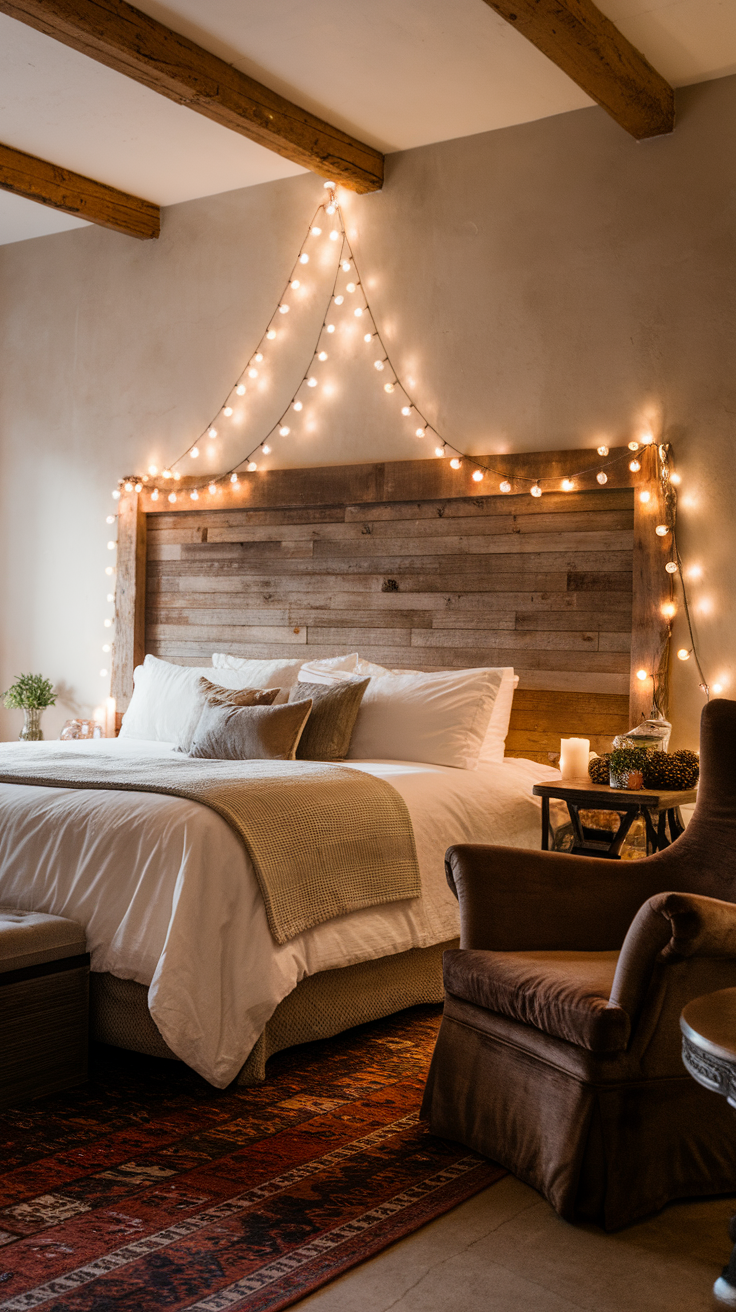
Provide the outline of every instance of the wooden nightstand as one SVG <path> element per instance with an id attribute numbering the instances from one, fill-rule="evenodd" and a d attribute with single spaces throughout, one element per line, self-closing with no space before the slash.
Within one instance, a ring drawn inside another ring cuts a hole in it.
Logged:
<path id="1" fill-rule="evenodd" d="M 574 836 L 573 854 L 619 859 L 622 845 L 636 816 L 641 814 L 646 828 L 647 854 L 663 850 L 681 834 L 684 828 L 679 810 L 682 805 L 695 801 L 697 789 L 679 791 L 650 789 L 630 790 L 618 789 L 605 785 L 597 785 L 586 779 L 534 784 L 532 792 L 542 799 L 542 850 L 549 850 L 549 803 L 551 799 L 562 800 L 567 804 Z M 585 810 L 608 810 L 623 813 L 616 832 L 591 828 L 582 824 L 579 812 Z"/>

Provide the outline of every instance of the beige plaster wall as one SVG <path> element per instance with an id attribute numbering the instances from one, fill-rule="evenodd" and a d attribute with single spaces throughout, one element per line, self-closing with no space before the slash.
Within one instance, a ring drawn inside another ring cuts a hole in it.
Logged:
<path id="1" fill-rule="evenodd" d="M 636 145 L 599 110 L 592 109 L 391 156 L 383 193 L 360 198 L 344 195 L 345 216 L 371 301 L 397 365 L 431 422 L 468 451 L 535 450 L 629 440 L 649 421 L 673 445 L 682 476 L 681 547 L 686 560 L 703 571 L 692 584 L 694 613 L 707 677 L 736 680 L 734 594 L 736 545 L 731 510 L 734 492 L 734 202 L 736 178 L 736 77 L 679 92 L 679 126 L 671 137 Z M 73 709 L 89 711 L 108 691 L 100 670 L 108 588 L 110 493 L 119 475 L 172 461 L 201 431 L 253 350 L 285 284 L 308 222 L 324 194 L 319 179 L 305 176 L 172 207 L 165 212 L 160 241 L 144 244 L 91 227 L 4 247 L 0 253 L 0 685 L 22 670 L 43 670 L 64 689 L 63 704 L 45 717 L 49 735 Z M 382 387 L 356 321 L 344 310 L 322 376 L 326 384 L 289 437 L 274 444 L 272 464 L 296 465 L 413 457 L 423 448 Z M 325 236 L 311 245 L 312 259 L 246 407 L 211 463 L 235 461 L 277 417 L 307 367 L 329 289 L 335 248 Z M 691 661 L 674 665 L 674 708 L 679 742 L 695 742 L 701 698 Z M 0 713 L 0 738 L 18 733 L 20 713 Z M 186 470 L 208 468 L 206 445 L 199 462 Z M 678 620 L 674 646 L 687 645 Z"/>

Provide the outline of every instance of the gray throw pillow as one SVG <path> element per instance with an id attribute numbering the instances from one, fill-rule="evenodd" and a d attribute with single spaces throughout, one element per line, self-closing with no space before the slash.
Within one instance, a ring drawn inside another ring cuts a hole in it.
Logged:
<path id="1" fill-rule="evenodd" d="M 249 760 L 264 759 L 293 760 L 301 735 L 310 713 L 312 702 L 302 700 L 275 706 L 219 706 L 205 705 L 196 728 L 189 753 L 190 757 L 226 760 Z"/>
<path id="2" fill-rule="evenodd" d="M 272 705 L 280 691 L 280 688 L 262 689 L 230 689 L 212 682 L 204 677 L 200 677 L 198 681 L 200 689 L 209 705 L 218 706 L 224 706 L 228 705 L 237 706 Z"/>
<path id="3" fill-rule="evenodd" d="M 297 703 L 299 699 L 311 698 L 312 711 L 298 745 L 297 754 L 298 759 L 325 760 L 340 760 L 346 757 L 361 702 L 370 678 L 347 680 L 332 684 L 320 684 L 297 682 L 289 692 L 289 703 Z"/>

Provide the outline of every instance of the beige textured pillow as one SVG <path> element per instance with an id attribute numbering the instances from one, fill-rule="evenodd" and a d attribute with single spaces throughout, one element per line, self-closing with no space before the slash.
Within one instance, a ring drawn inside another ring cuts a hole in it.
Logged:
<path id="1" fill-rule="evenodd" d="M 280 692 L 280 688 L 260 689 L 255 688 L 231 689 L 212 682 L 203 676 L 199 678 L 199 687 L 205 697 L 207 703 L 212 706 L 251 706 L 262 705 L 269 706 L 273 703 Z"/>
<path id="2" fill-rule="evenodd" d="M 225 760 L 255 760 L 259 759 L 294 760 L 297 747 L 312 706 L 311 700 L 269 706 L 221 706 L 205 705 L 195 732 L 189 753 L 189 757 Z"/>
<path id="3" fill-rule="evenodd" d="M 312 711 L 299 743 L 297 753 L 298 759 L 325 760 L 340 760 L 346 758 L 361 701 L 371 679 L 350 679 L 333 684 L 297 682 L 291 689 L 289 695 L 289 703 L 308 698 L 312 701 Z"/>

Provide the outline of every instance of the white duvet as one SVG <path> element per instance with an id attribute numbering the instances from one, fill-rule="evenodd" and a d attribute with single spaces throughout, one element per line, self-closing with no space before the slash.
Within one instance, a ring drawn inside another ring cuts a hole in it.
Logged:
<path id="1" fill-rule="evenodd" d="M 540 836 L 539 802 L 530 795 L 534 781 L 558 777 L 557 772 L 529 761 L 509 759 L 471 771 L 415 763 L 350 761 L 350 767 L 387 779 L 405 799 L 414 827 L 422 885 L 422 897 L 340 916 L 280 946 L 272 941 L 254 872 L 240 841 L 221 817 L 204 805 L 165 795 L 0 784 L 0 905 L 59 914 L 77 920 L 86 930 L 93 969 L 147 985 L 150 1012 L 170 1049 L 214 1085 L 222 1088 L 234 1078 L 279 1002 L 308 974 L 441 942 L 458 934 L 458 909 L 444 876 L 444 852 L 451 843 L 473 841 L 538 848 Z M 119 759 L 169 755 L 173 748 L 159 742 L 100 740 L 86 743 L 23 744 L 18 749 L 24 759 L 51 750 L 112 753 Z"/>

